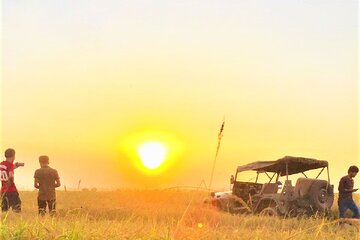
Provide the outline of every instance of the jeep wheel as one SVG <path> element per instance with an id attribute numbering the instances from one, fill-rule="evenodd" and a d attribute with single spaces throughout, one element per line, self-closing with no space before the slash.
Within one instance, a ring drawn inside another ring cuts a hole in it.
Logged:
<path id="1" fill-rule="evenodd" d="M 334 200 L 334 197 L 333 186 L 331 186 L 325 181 L 317 181 L 315 182 L 314 182 L 310 189 L 309 193 L 309 197 L 314 209 L 317 211 L 325 212 L 329 210 L 333 204 Z"/>
<path id="2" fill-rule="evenodd" d="M 266 207 L 268 208 L 264 208 L 263 211 L 262 209 L 259 215 L 262 216 L 278 216 L 278 214 L 277 210 L 273 207 Z"/>

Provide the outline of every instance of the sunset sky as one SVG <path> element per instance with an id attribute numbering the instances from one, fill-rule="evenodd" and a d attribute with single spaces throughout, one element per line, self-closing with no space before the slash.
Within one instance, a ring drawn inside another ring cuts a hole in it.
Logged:
<path id="1" fill-rule="evenodd" d="M 203 179 L 208 184 L 217 143 L 217 134 L 225 116 L 225 128 L 214 177 L 213 188 L 228 188 L 230 174 L 234 173 L 236 166 L 258 160 L 274 160 L 287 155 L 312 157 L 329 161 L 332 180 L 336 185 L 340 176 L 345 175 L 349 164 L 359 164 L 358 117 L 358 0 L 278 1 L 261 0 L 227 1 L 196 1 L 192 0 L 172 1 L 105 1 L 85 0 L 37 1 L 3 0 L 2 5 L 2 132 L 1 152 L 10 147 L 16 148 L 18 161 L 25 162 L 25 168 L 16 170 L 15 181 L 20 189 L 31 189 L 38 156 L 45 154 L 50 156 L 51 165 L 58 169 L 62 182 L 69 188 L 76 188 L 81 178 L 81 187 L 114 188 L 152 188 L 178 186 L 197 186 Z M 160 168 L 152 171 L 139 166 L 137 152 L 140 145 L 149 142 L 161 142 L 167 150 L 166 158 Z"/>

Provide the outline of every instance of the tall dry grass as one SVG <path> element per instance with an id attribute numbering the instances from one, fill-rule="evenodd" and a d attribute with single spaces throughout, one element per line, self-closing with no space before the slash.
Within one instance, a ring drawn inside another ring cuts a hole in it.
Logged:
<path id="1" fill-rule="evenodd" d="M 208 193 L 200 191 L 174 190 L 121 190 L 109 192 L 58 192 L 58 214 L 56 218 L 47 217 L 37 217 L 36 192 L 20 192 L 23 203 L 23 210 L 21 214 L 12 213 L 2 214 L 0 225 L 0 239 L 149 239 L 262 239 L 348 239 L 360 239 L 358 227 L 349 225 L 339 225 L 336 218 L 325 219 L 321 218 L 298 218 L 287 219 L 272 217 L 263 217 L 248 215 L 235 215 L 219 212 L 206 206 L 202 202 Z M 337 214 L 336 205 L 333 214 Z"/>

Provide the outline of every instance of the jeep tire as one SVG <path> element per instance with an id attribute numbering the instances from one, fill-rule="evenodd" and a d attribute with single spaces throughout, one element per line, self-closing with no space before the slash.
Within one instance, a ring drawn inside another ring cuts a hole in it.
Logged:
<path id="1" fill-rule="evenodd" d="M 324 180 L 317 180 L 319 181 L 314 181 L 309 191 L 309 196 L 310 202 L 312 206 L 315 211 L 325 212 L 329 210 L 333 204 L 334 200 L 334 197 L 333 186 L 328 184 L 328 182 Z"/>
<path id="2" fill-rule="evenodd" d="M 278 212 L 276 208 L 274 207 L 268 207 L 266 208 L 265 208 L 261 210 L 259 215 L 262 216 L 278 216 Z"/>

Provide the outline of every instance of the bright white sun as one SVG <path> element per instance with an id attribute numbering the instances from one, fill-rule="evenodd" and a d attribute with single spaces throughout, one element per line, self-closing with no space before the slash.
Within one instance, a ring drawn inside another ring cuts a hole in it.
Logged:
<path id="1" fill-rule="evenodd" d="M 152 170 L 157 168 L 163 163 L 166 158 L 166 149 L 164 145 L 158 142 L 149 142 L 143 144 L 139 146 L 138 150 L 138 154 L 143 165 L 147 168 Z"/>

